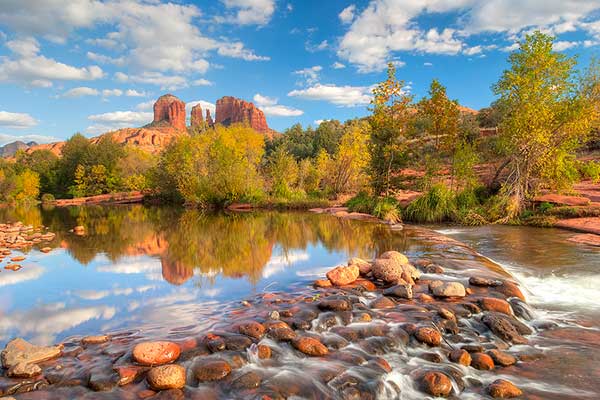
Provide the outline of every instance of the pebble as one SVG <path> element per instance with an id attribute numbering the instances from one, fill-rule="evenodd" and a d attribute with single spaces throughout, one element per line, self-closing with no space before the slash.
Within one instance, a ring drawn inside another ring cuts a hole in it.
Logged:
<path id="1" fill-rule="evenodd" d="M 440 333 L 436 329 L 429 327 L 420 327 L 415 331 L 414 335 L 417 340 L 430 346 L 440 346 L 442 338 Z"/>
<path id="2" fill-rule="evenodd" d="M 144 342 L 136 345 L 133 350 L 133 358 L 138 364 L 153 366 L 166 364 L 176 360 L 179 356 L 181 352 L 180 348 L 176 343 L 165 341 L 158 341 L 154 342 Z"/>
<path id="3" fill-rule="evenodd" d="M 323 356 L 328 354 L 328 349 L 319 340 L 309 337 L 300 337 L 293 340 L 292 344 L 294 348 L 303 353 L 310 356 Z"/>
<path id="4" fill-rule="evenodd" d="M 255 321 L 248 321 L 242 323 L 238 325 L 238 331 L 242 334 L 256 339 L 260 339 L 264 334 L 266 329 L 263 325 Z"/>
<path id="5" fill-rule="evenodd" d="M 511 382 L 507 380 L 502 379 L 498 379 L 488 386 L 487 390 L 490 395 L 494 398 L 512 398 L 521 396 L 523 394 L 522 391 Z"/>
<path id="6" fill-rule="evenodd" d="M 490 370 L 494 369 L 494 362 L 492 358 L 488 355 L 483 353 L 474 353 L 470 355 L 472 359 L 471 366 L 479 370 Z"/>
<path id="7" fill-rule="evenodd" d="M 179 389 L 185 387 L 186 377 L 186 371 L 183 366 L 175 364 L 169 364 L 152 368 L 148 373 L 146 377 L 149 386 L 154 390 L 158 390 Z"/>
<path id="8" fill-rule="evenodd" d="M 201 360 L 194 368 L 194 375 L 199 381 L 204 382 L 221 380 L 231 373 L 231 367 L 226 361 L 220 360 Z"/>
<path id="9" fill-rule="evenodd" d="M 466 350 L 460 349 L 455 349 L 450 353 L 449 358 L 451 361 L 465 366 L 470 366 L 471 364 L 472 359 L 470 354 Z"/>
<path id="10" fill-rule="evenodd" d="M 422 391 L 436 397 L 448 397 L 452 390 L 452 383 L 449 377 L 445 374 L 441 372 L 434 371 L 430 371 L 425 373 L 420 379 L 420 387 Z"/>
<path id="11" fill-rule="evenodd" d="M 432 291 L 433 295 L 437 297 L 465 297 L 466 293 L 465 288 L 460 282 L 445 282 L 441 284 L 433 286 Z"/>
<path id="12" fill-rule="evenodd" d="M 98 335 L 96 336 L 87 336 L 82 339 L 82 344 L 86 345 L 93 344 L 99 344 L 104 343 L 109 341 L 110 339 L 108 335 Z"/>

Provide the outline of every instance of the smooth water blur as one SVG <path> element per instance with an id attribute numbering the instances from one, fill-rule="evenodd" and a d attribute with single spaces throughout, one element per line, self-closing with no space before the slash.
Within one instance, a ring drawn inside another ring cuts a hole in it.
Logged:
<path id="1" fill-rule="evenodd" d="M 34 248 L 29 252 L 21 270 L 16 272 L 4 270 L 0 273 L 0 347 L 16 335 L 41 343 L 54 343 L 73 335 L 83 335 L 135 327 L 146 331 L 211 322 L 227 304 L 261 291 L 289 290 L 295 286 L 303 285 L 332 266 L 345 261 L 352 256 L 371 257 L 382 248 L 386 251 L 392 240 L 401 246 L 386 227 L 371 223 L 343 220 L 330 216 L 302 213 L 259 212 L 226 214 L 206 214 L 196 210 L 131 205 L 111 207 L 97 206 L 45 209 L 36 208 L 0 210 L 0 221 L 9 222 L 19 221 L 35 226 L 44 225 L 57 235 L 50 247 L 57 247 L 47 255 Z M 83 237 L 68 232 L 76 225 L 85 226 L 87 233 Z"/>

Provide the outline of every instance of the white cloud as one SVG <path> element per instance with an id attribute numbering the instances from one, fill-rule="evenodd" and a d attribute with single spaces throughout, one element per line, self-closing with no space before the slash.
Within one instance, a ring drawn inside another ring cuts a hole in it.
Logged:
<path id="1" fill-rule="evenodd" d="M 434 65 L 430 62 L 425 62 L 424 61 L 423 66 L 430 67 Z"/>
<path id="2" fill-rule="evenodd" d="M 186 77 L 178 75 L 166 75 L 159 72 L 146 71 L 136 75 L 130 75 L 120 72 L 115 73 L 115 78 L 121 82 L 130 82 L 135 83 L 150 84 L 159 86 L 163 89 L 171 90 L 175 90 L 187 87 L 189 85 Z"/>
<path id="3" fill-rule="evenodd" d="M 319 120 L 315 120 L 314 123 L 314 124 L 318 126 L 322 123 L 328 120 L 321 119 L 317 119 Z"/>
<path id="4" fill-rule="evenodd" d="M 44 135 L 32 134 L 16 135 L 6 134 L 0 133 L 0 145 L 2 145 L 13 142 L 17 141 L 28 142 L 33 141 L 37 143 L 47 143 L 56 142 L 65 139 L 60 139 L 56 137 Z M 0 278 L 0 286 L 2 286 L 3 278 Z M 14 274 L 15 276 L 22 274 Z M 14 275 L 12 274 L 5 274 L 8 275 Z M 3 277 L 6 275 L 2 275 Z M 27 270 L 30 271 L 30 269 Z"/>
<path id="5" fill-rule="evenodd" d="M 298 109 L 278 104 L 278 99 L 274 98 L 267 97 L 258 93 L 254 95 L 253 99 L 256 104 L 265 114 L 269 116 L 284 117 L 290 117 L 303 115 L 303 111 Z"/>
<path id="6" fill-rule="evenodd" d="M 210 110 L 212 116 L 214 120 L 214 118 L 216 110 L 215 104 L 204 100 L 196 100 L 198 101 L 194 101 L 186 103 L 186 115 L 190 115 L 191 110 L 195 105 L 200 104 L 204 114 L 208 108 L 209 111 Z"/>
<path id="7" fill-rule="evenodd" d="M 214 83 L 206 79 L 200 78 L 202 79 L 199 79 L 192 81 L 191 85 L 194 86 L 212 86 L 213 84 Z"/>
<path id="8" fill-rule="evenodd" d="M 480 54 L 485 50 L 491 50 L 492 47 L 475 44 L 469 47 L 464 42 L 465 38 L 478 34 L 488 32 L 503 33 L 510 41 L 518 40 L 518 34 L 536 29 L 541 29 L 554 35 L 583 29 L 592 35 L 594 21 L 588 21 L 590 15 L 600 8 L 600 0 L 581 1 L 577 0 L 493 0 L 486 1 L 467 0 L 371 0 L 366 8 L 359 12 L 355 9 L 345 10 L 340 14 L 340 20 L 347 22 L 352 22 L 348 30 L 340 40 L 338 55 L 358 67 L 359 72 L 369 72 L 384 69 L 386 63 L 395 53 L 404 51 L 454 55 L 461 54 L 471 55 Z M 425 29 L 420 23 L 420 17 L 433 14 L 445 14 L 450 17 L 447 26 L 441 26 L 431 29 Z"/>
<path id="9" fill-rule="evenodd" d="M 329 43 L 327 40 L 323 40 L 318 44 L 314 45 L 307 41 L 305 45 L 306 50 L 312 53 L 319 51 L 325 50 L 329 47 Z"/>
<path id="10" fill-rule="evenodd" d="M 338 106 L 351 107 L 369 104 L 372 97 L 372 87 L 362 86 L 338 86 L 331 84 L 321 84 L 319 83 L 309 88 L 298 90 L 294 90 L 288 93 L 288 96 L 301 98 L 309 100 L 326 101 Z"/>
<path id="11" fill-rule="evenodd" d="M 86 96 L 97 96 L 101 93 L 96 89 L 88 87 L 77 87 L 71 89 L 64 93 L 61 97 L 76 98 Z"/>
<path id="12" fill-rule="evenodd" d="M 338 62 L 336 62 L 332 64 L 332 68 L 337 69 L 341 69 L 346 68 L 345 64 Z"/>
<path id="13" fill-rule="evenodd" d="M 143 102 L 136 105 L 136 110 L 143 111 L 152 110 L 153 108 L 153 106 L 156 101 L 157 100 L 148 100 L 150 101 Z"/>
<path id="14" fill-rule="evenodd" d="M 243 43 L 239 42 L 235 42 L 231 43 L 223 43 L 218 49 L 218 54 L 222 56 L 230 57 L 235 58 L 239 58 L 248 61 L 267 61 L 271 58 L 267 56 L 261 56 L 254 54 L 254 52 L 248 49 L 245 49 Z"/>
<path id="15" fill-rule="evenodd" d="M 117 66 L 121 66 L 125 65 L 126 61 L 125 57 L 120 57 L 116 58 L 88 51 L 86 54 L 86 57 L 91 60 L 99 63 L 106 64 L 112 64 Z"/>
<path id="16" fill-rule="evenodd" d="M 32 127 L 37 125 L 38 121 L 30 115 L 26 113 L 15 113 L 4 111 L 0 111 L 0 127 L 19 129 L 23 129 Z"/>
<path id="17" fill-rule="evenodd" d="M 145 97 L 147 94 L 144 92 L 140 92 L 136 90 L 132 89 L 129 89 L 125 91 L 125 96 L 132 97 Z"/>
<path id="18" fill-rule="evenodd" d="M 553 45 L 553 50 L 558 51 L 562 51 L 566 50 L 570 48 L 576 47 L 581 45 L 581 42 L 571 41 L 555 41 Z"/>
<path id="19" fill-rule="evenodd" d="M 104 74 L 101 68 L 97 66 L 84 67 L 80 68 L 65 64 L 39 54 L 40 49 L 37 41 L 31 37 L 26 39 L 14 40 L 6 43 L 6 45 L 13 53 L 13 57 L 0 57 L 0 81 L 13 82 L 39 87 L 50 87 L 53 80 L 93 80 L 102 78 Z"/>
<path id="20" fill-rule="evenodd" d="M 100 114 L 97 114 L 88 116 L 88 120 L 95 122 L 86 128 L 86 133 L 95 134 L 103 133 L 105 132 L 128 127 L 142 126 L 149 123 L 153 120 L 153 113 L 140 111 L 117 111 Z"/>
<path id="21" fill-rule="evenodd" d="M 350 23 L 354 20 L 356 7 L 354 4 L 351 5 L 343 9 L 338 15 L 341 22 L 345 24 L 349 24 Z"/>
<path id="22" fill-rule="evenodd" d="M 102 96 L 107 97 L 112 96 L 116 96 L 118 97 L 123 95 L 123 91 L 119 89 L 106 89 L 102 90 Z"/>
<path id="23" fill-rule="evenodd" d="M 264 25 L 269 22 L 275 10 L 275 0 L 221 0 L 227 8 L 236 10 L 235 14 L 224 18 L 219 18 L 218 21 L 237 23 L 243 25 Z"/>
<path id="24" fill-rule="evenodd" d="M 316 65 L 316 66 L 304 68 L 304 69 L 294 71 L 294 74 L 302 76 L 306 81 L 307 85 L 311 85 L 315 83 L 318 82 L 319 78 L 319 73 L 322 69 L 322 66 L 318 65 Z"/>

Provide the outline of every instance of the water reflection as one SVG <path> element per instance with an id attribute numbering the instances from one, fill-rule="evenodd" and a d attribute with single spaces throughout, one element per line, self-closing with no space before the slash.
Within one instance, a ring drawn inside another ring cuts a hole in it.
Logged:
<path id="1" fill-rule="evenodd" d="M 169 318 L 171 327 L 194 320 L 194 315 L 214 315 L 224 303 L 241 298 L 268 286 L 270 290 L 287 290 L 292 285 L 303 284 L 312 279 L 315 270 L 328 268 L 353 256 L 370 257 L 387 249 L 404 247 L 404 235 L 395 235 L 385 227 L 371 223 L 338 219 L 331 216 L 301 213 L 258 212 L 254 213 L 212 214 L 177 208 L 132 205 L 111 207 L 94 206 L 62 208 L 28 208 L 0 209 L 0 221 L 20 221 L 33 226 L 45 226 L 57 236 L 50 245 L 55 249 L 47 255 L 35 249 L 29 250 L 21 272 L 2 271 L 0 278 L 0 343 L 18 335 L 48 343 L 75 334 L 83 334 L 156 322 L 157 329 L 162 318 Z M 78 236 L 69 231 L 78 224 L 84 226 L 87 234 Z M 191 308 L 186 315 L 179 311 Z"/>

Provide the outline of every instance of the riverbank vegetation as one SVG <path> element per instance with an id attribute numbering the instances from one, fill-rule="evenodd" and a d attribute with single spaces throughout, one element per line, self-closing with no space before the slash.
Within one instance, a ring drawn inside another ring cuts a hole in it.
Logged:
<path id="1" fill-rule="evenodd" d="M 519 48 L 508 57 L 509 66 L 492 89 L 497 98 L 491 105 L 478 113 L 463 107 L 449 97 L 442 83 L 434 78 L 426 96 L 418 101 L 398 77 L 394 65 L 389 63 L 387 78 L 375 87 L 369 117 L 345 121 L 324 121 L 315 129 L 294 125 L 283 133 L 269 138 L 244 125 L 222 126 L 196 131 L 176 139 L 159 154 L 149 154 L 136 147 L 118 145 L 108 134 L 93 142 L 77 133 L 67 141 L 59 158 L 48 150 L 18 153 L 14 163 L 3 161 L 0 165 L 1 201 L 8 202 L 96 195 L 121 191 L 144 191 L 160 199 L 202 207 L 225 207 L 237 203 L 289 208 L 310 207 L 346 200 L 350 211 L 370 213 L 384 219 L 423 222 L 451 221 L 469 224 L 521 221 L 532 216 L 532 199 L 543 190 L 567 192 L 579 178 L 600 182 L 600 164 L 596 161 L 579 161 L 576 154 L 584 148 L 597 146 L 600 96 L 600 71 L 598 63 L 592 61 L 587 68 L 578 68 L 576 59 L 552 50 L 553 38 L 536 31 L 524 39 Z M 409 204 L 404 201 L 403 191 L 423 193 Z M 549 214 L 538 206 L 533 214 Z"/>

